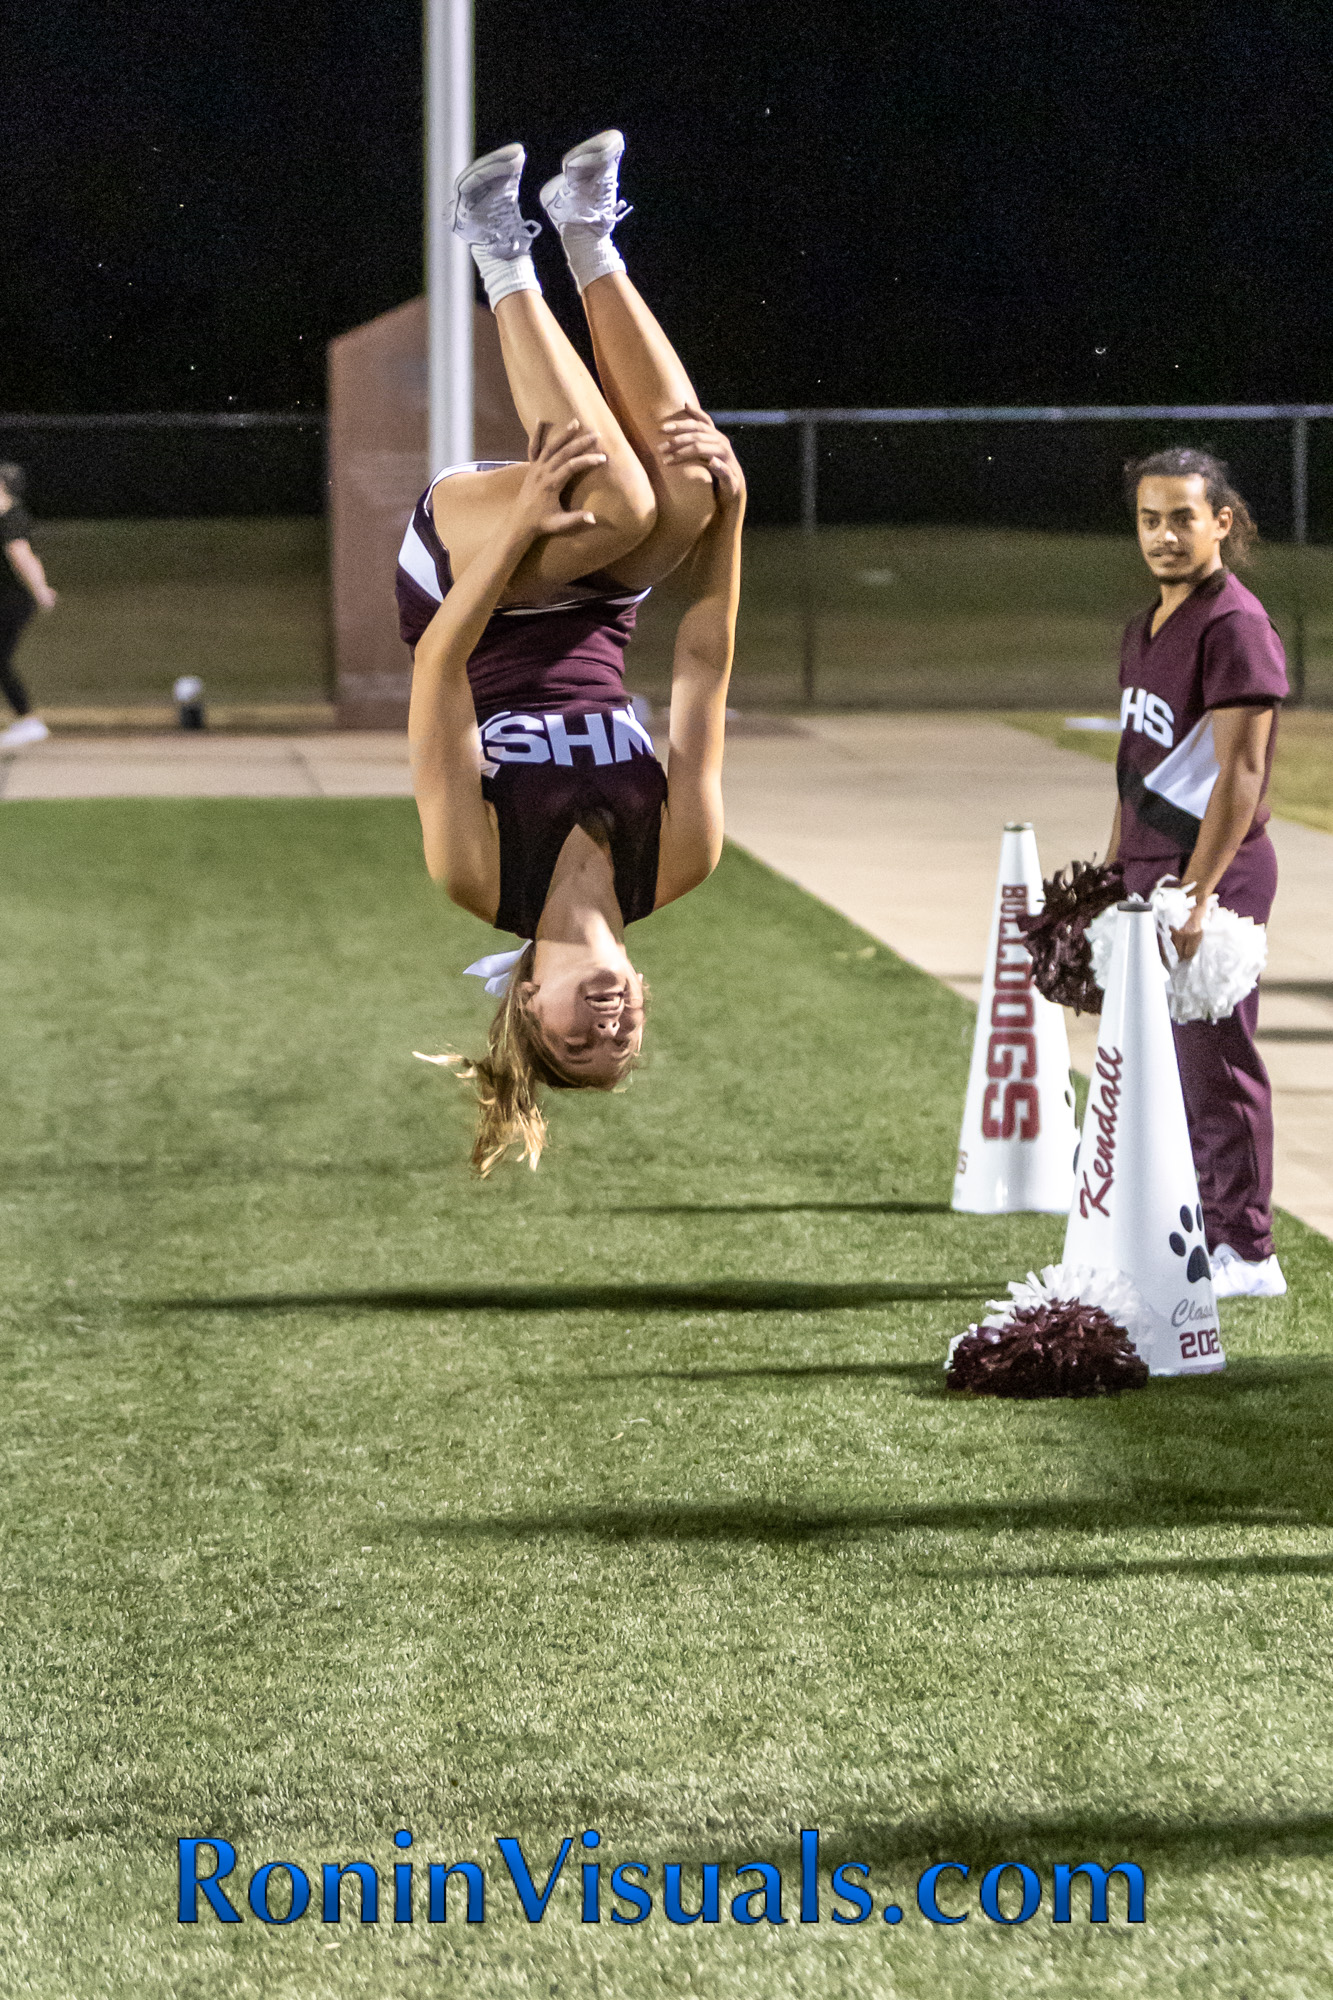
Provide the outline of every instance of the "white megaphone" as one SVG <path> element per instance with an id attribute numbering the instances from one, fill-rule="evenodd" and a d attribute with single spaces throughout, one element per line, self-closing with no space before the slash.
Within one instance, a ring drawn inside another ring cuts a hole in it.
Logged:
<path id="1" fill-rule="evenodd" d="M 1066 1212 L 1070 1201 L 1077 1136 L 1067 1033 L 1062 1010 L 1035 991 L 1029 954 L 1016 918 L 1042 907 L 1042 877 L 1031 823 L 1010 823 L 1005 828 L 952 1197 L 953 1210 L 984 1214 L 1024 1211 Z"/>
<path id="2" fill-rule="evenodd" d="M 1127 1329 L 1154 1375 L 1217 1371 L 1225 1365 L 1195 1172 L 1154 919 L 1147 905 L 1136 899 L 1120 904 L 1103 1003 L 1096 1060 L 1085 1114 L 1062 1262 L 1124 1273 L 1147 1307 L 1148 1324 Z"/>

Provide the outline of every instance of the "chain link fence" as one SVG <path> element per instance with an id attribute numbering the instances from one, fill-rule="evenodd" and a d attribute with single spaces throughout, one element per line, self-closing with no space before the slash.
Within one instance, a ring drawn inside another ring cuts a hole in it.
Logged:
<path id="1" fill-rule="evenodd" d="M 1169 444 L 1192 442 L 1227 458 L 1264 535 L 1248 578 L 1283 633 L 1297 700 L 1333 709 L 1333 405 L 723 410 L 717 420 L 734 434 L 750 485 L 749 533 L 735 684 L 738 704 L 751 707 L 1113 708 L 1119 630 L 1151 595 L 1121 494 L 1124 461 Z M 321 412 L 0 415 L 0 456 L 27 467 L 32 509 L 59 557 L 68 618 L 35 628 L 27 644 L 39 690 L 95 680 L 105 696 L 189 667 L 191 617 L 215 679 L 227 676 L 227 602 L 236 601 L 236 670 L 248 697 L 314 687 L 327 647 L 322 517 L 327 489 Z M 664 695 L 680 598 L 669 579 L 646 605 L 630 660 L 634 685 Z M 79 629 L 79 659 L 65 642 Z"/>

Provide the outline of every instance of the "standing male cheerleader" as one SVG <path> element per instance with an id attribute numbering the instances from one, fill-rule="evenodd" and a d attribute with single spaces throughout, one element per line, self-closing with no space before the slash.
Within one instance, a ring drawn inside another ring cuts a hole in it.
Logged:
<path id="1" fill-rule="evenodd" d="M 1265 796 L 1273 754 L 1277 706 L 1288 693 L 1283 647 L 1263 606 L 1226 565 L 1244 560 L 1257 530 L 1220 461 L 1200 450 L 1176 448 L 1133 462 L 1126 469 L 1126 494 L 1135 510 L 1140 548 L 1161 591 L 1154 605 L 1127 625 L 1121 650 L 1122 730 L 1117 765 L 1119 798 L 1107 860 L 1121 862 L 1129 892 L 1149 896 L 1161 876 L 1172 874 L 1195 891 L 1195 911 L 1173 938 L 1183 958 L 1197 953 L 1208 897 L 1263 924 L 1269 917 L 1277 880 L 1276 855 L 1267 833 Z M 1217 1296 L 1277 1296 L 1287 1291 L 1271 1234 L 1273 1127 L 1269 1078 L 1255 1041 L 1258 1007 L 1257 988 L 1225 1020 L 1174 1025 L 1175 1042 Z"/>

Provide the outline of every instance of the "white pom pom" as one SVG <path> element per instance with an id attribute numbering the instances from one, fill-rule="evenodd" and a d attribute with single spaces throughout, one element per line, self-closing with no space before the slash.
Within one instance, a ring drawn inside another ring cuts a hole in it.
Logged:
<path id="1" fill-rule="evenodd" d="M 1168 1006 L 1173 1022 L 1219 1021 L 1230 1017 L 1238 1003 L 1253 990 L 1266 964 L 1266 927 L 1220 906 L 1215 895 L 1209 898 L 1198 952 L 1189 960 L 1180 959 L 1170 933 L 1181 928 L 1196 905 L 1191 888 L 1163 879 L 1154 890 L 1149 900 L 1167 969 Z M 1114 905 L 1088 925 L 1086 935 L 1089 944 L 1094 978 L 1104 991 L 1107 981 L 1117 919 Z"/>
<path id="2" fill-rule="evenodd" d="M 1088 925 L 1085 935 L 1090 946 L 1093 975 L 1099 987 L 1104 991 L 1108 978 L 1118 916 L 1118 906 L 1112 905 Z M 1168 983 L 1168 974 L 1164 966 L 1162 975 L 1164 984 Z M 1179 921 L 1184 921 L 1183 913 Z"/>
<path id="3" fill-rule="evenodd" d="M 1208 899 L 1198 951 L 1188 960 L 1180 959 L 1169 933 L 1181 927 L 1196 904 L 1192 889 L 1162 881 L 1149 900 L 1170 972 L 1168 992 L 1170 1015 L 1175 1022 L 1220 1021 L 1230 1017 L 1238 1003 L 1253 990 L 1267 961 L 1266 928 L 1252 919 L 1220 906 L 1215 894 Z"/>
<path id="4" fill-rule="evenodd" d="M 1025 1281 L 1008 1281 L 1009 1301 L 987 1301 L 993 1310 L 981 1324 L 996 1327 L 1007 1325 L 1016 1311 L 1045 1304 L 1075 1300 L 1100 1309 L 1120 1325 L 1127 1326 L 1146 1309 L 1132 1281 L 1123 1272 L 1082 1266 L 1051 1265 L 1043 1268 L 1040 1276 L 1030 1271 Z"/>
<path id="5" fill-rule="evenodd" d="M 1087 926 L 1085 935 L 1090 951 L 1093 976 L 1098 986 L 1104 990 L 1106 986 L 1118 915 L 1116 905 L 1112 904 Z"/>
<path id="6" fill-rule="evenodd" d="M 1170 878 L 1162 878 L 1155 887 L 1149 899 L 1149 903 L 1168 964 L 1174 963 L 1175 954 L 1170 935 L 1171 931 L 1182 927 L 1194 910 L 1196 901 L 1192 887 L 1182 886 Z"/>

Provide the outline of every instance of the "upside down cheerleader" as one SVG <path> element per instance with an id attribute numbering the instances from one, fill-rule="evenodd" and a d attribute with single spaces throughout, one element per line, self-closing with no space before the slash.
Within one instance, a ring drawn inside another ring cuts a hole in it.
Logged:
<path id="1" fill-rule="evenodd" d="M 631 1068 L 643 1038 L 644 986 L 624 947 L 625 927 L 700 885 L 716 864 L 722 845 L 721 761 L 738 595 L 744 480 L 730 445 L 702 411 L 682 364 L 626 273 L 611 231 L 626 211 L 616 192 L 624 139 L 610 130 L 573 149 L 539 198 L 560 237 L 587 316 L 600 383 L 594 380 L 543 301 L 529 249 L 538 226 L 521 218 L 518 195 L 525 154 L 517 144 L 482 157 L 459 177 L 453 227 L 470 245 L 497 320 L 508 381 L 531 442 L 528 463 L 451 466 L 422 495 L 400 552 L 397 586 L 402 636 L 415 651 L 409 734 L 427 869 L 456 903 L 524 942 L 480 967 L 500 999 L 486 1054 L 458 1072 L 476 1083 L 480 1117 L 472 1164 L 484 1175 L 514 1147 L 535 1167 L 546 1136 L 540 1088 L 612 1089 Z M 641 599 L 684 562 L 688 597 L 673 656 L 669 762 L 664 771 L 623 687 L 623 656 Z"/>

